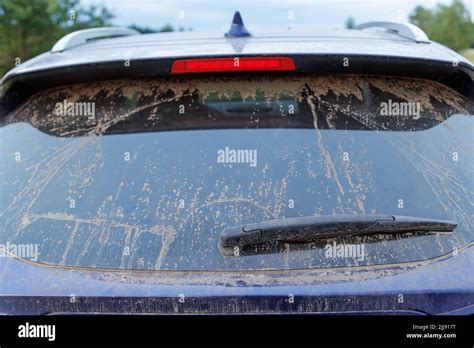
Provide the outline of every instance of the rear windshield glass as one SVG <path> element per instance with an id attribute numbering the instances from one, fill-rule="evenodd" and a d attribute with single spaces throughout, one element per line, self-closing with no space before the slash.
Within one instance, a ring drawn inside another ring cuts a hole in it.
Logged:
<path id="1" fill-rule="evenodd" d="M 22 245 L 35 246 L 36 254 L 25 256 L 37 262 L 76 267 L 160 270 L 241 270 L 318 268 L 397 263 L 433 258 L 464 247 L 473 240 L 474 192 L 474 121 L 469 101 L 446 87 L 430 81 L 385 77 L 309 76 L 287 77 L 260 76 L 240 78 L 230 77 L 112 81 L 62 87 L 41 92 L 2 120 L 0 131 L 0 246 L 12 253 Z M 246 247 L 236 253 L 224 253 L 218 246 L 219 236 L 225 228 L 273 219 L 339 214 L 394 214 L 456 221 L 458 225 L 453 234 L 394 234 L 336 238 L 297 243 L 276 242 Z"/>

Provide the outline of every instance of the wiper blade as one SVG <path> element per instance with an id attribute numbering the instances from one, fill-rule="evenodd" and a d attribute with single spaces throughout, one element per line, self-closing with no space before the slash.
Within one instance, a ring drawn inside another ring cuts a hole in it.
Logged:
<path id="1" fill-rule="evenodd" d="M 344 215 L 322 216 L 289 218 L 264 221 L 247 225 L 227 228 L 221 233 L 219 240 L 220 245 L 225 248 L 278 241 L 287 242 L 308 241 L 321 238 L 387 233 L 407 233 L 411 232 L 426 233 L 452 233 L 457 225 L 456 221 L 440 220 L 403 216 L 363 214 L 365 215 Z"/>

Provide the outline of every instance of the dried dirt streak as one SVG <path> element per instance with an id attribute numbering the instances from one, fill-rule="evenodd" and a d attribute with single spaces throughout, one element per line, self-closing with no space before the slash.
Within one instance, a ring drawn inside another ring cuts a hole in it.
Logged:
<path id="1" fill-rule="evenodd" d="M 380 90 L 394 95 L 402 99 L 413 102 L 420 102 L 423 110 L 430 110 L 440 117 L 436 109 L 431 102 L 432 97 L 441 102 L 445 103 L 461 113 L 468 113 L 466 108 L 462 106 L 464 98 L 458 93 L 443 85 L 436 82 L 432 82 L 428 84 L 423 84 L 423 89 L 420 86 L 417 79 L 413 79 L 399 78 L 390 80 L 372 77 L 367 81 Z"/>
<path id="2" fill-rule="evenodd" d="M 452 184 L 460 185 L 457 180 L 453 177 L 452 173 L 447 173 L 445 169 L 442 170 L 417 151 L 410 148 L 411 143 L 403 139 L 398 139 L 390 142 L 402 155 L 406 157 L 416 170 L 420 172 L 433 193 L 438 199 L 438 201 L 451 219 L 458 221 L 464 221 L 467 226 L 473 226 L 469 218 L 463 213 L 463 209 L 459 205 L 457 200 L 452 193 L 456 191 L 454 188 L 448 189 L 445 188 L 454 185 Z M 408 156 L 408 154 L 413 154 L 417 159 Z M 438 173 L 437 177 L 432 174 L 434 172 Z M 462 185 L 461 187 L 465 190 L 466 190 Z M 440 191 L 444 188 L 443 192 Z"/>
<path id="3" fill-rule="evenodd" d="M 79 228 L 80 223 L 76 221 L 76 222 L 69 238 L 64 252 L 60 262 L 60 265 L 65 265 L 66 259 L 73 244 L 78 230 Z"/>
<path id="4" fill-rule="evenodd" d="M 323 143 L 322 136 L 318 126 L 316 108 L 313 97 L 309 96 L 307 99 L 310 106 L 313 117 L 314 125 L 317 136 L 317 145 L 324 160 L 326 171 L 326 176 L 329 178 L 333 178 L 341 194 L 344 195 L 344 190 L 342 185 L 339 179 L 338 174 L 334 165 L 332 161 L 331 156 L 327 151 Z M 308 86 L 308 90 L 311 91 L 309 88 Z"/>
<path id="5" fill-rule="evenodd" d="M 27 207 L 30 208 L 33 204 L 37 197 L 42 191 L 52 178 L 57 172 L 70 158 L 86 144 L 89 140 L 85 141 L 82 139 L 66 145 L 58 150 L 50 156 L 44 159 L 36 165 L 29 168 L 35 168 L 33 174 L 40 170 L 39 167 L 41 163 L 46 162 L 46 169 L 43 171 L 51 171 L 50 176 L 45 176 L 37 175 L 33 177 L 17 196 L 16 195 L 11 204 L 6 208 L 2 215 L 14 209 L 16 204 L 24 198 L 31 198 L 27 196 L 33 195 L 33 199 Z M 50 164 L 57 162 L 60 164 L 52 169 L 49 168 Z M 35 189 L 42 185 L 43 182 L 43 187 L 35 195 Z M 72 148 L 73 150 L 68 154 L 63 154 Z M 15 211 L 22 210 L 20 209 L 15 209 Z M 76 149 L 74 149 L 77 143 Z M 40 181 L 37 183 L 34 181 Z"/>
<path id="6" fill-rule="evenodd" d="M 99 239 L 99 250 L 96 257 L 96 262 L 101 254 L 104 246 L 107 242 L 110 236 L 110 230 L 114 221 L 116 209 L 116 203 L 120 195 L 122 190 L 122 186 L 120 184 L 115 193 L 115 195 L 110 204 L 111 205 L 108 214 L 106 213 L 104 214 L 106 217 L 101 225 L 101 229 Z M 126 167 L 122 170 L 121 182 L 124 182 L 124 178 L 125 178 L 128 170 L 128 166 L 124 166 Z"/>
<path id="7" fill-rule="evenodd" d="M 278 218 L 283 218 L 283 206 L 284 208 L 283 198 L 285 194 L 287 185 L 286 177 L 285 177 L 281 180 L 281 184 L 279 192 L 275 192 L 277 190 L 274 190 L 274 195 L 275 197 L 274 202 L 274 215 Z"/>
<path id="8" fill-rule="evenodd" d="M 177 233 L 175 229 L 171 226 L 164 226 L 156 225 L 149 229 L 141 226 L 133 226 L 126 224 L 112 223 L 107 225 L 110 232 L 110 227 L 123 227 L 126 231 L 126 239 L 123 248 L 130 247 L 130 253 L 132 253 L 135 243 L 142 232 L 147 232 L 159 235 L 162 237 L 162 246 L 156 262 L 156 269 L 159 270 L 169 250 L 170 245 L 174 240 Z M 59 214 L 50 214 L 36 214 L 32 216 L 34 220 L 43 219 L 41 218 L 59 221 L 67 221 L 74 222 L 75 224 L 62 258 L 61 265 L 63 265 L 76 236 L 78 228 L 82 223 L 94 225 L 99 227 L 105 224 L 108 221 L 104 219 L 96 220 L 88 220 L 75 218 L 73 215 Z M 94 228 L 94 232 L 90 234 L 86 242 L 86 246 L 81 253 L 79 257 L 83 257 L 95 234 L 97 234 Z M 125 252 L 122 255 L 121 267 L 125 268 Z M 132 238 L 132 231 L 135 230 L 132 242 L 130 246 L 130 241 Z"/>
<path id="9" fill-rule="evenodd" d="M 160 270 L 163 264 L 163 262 L 169 250 L 169 248 L 171 244 L 174 240 L 177 234 L 176 230 L 173 227 L 169 226 L 162 230 L 162 244 L 161 248 L 160 253 L 156 261 L 155 268 L 156 270 Z"/>
<path id="10" fill-rule="evenodd" d="M 123 268 L 125 268 L 125 258 L 129 256 L 125 253 L 125 249 L 128 247 L 130 252 L 130 245 L 129 247 L 132 230 L 133 226 L 129 226 L 125 228 L 125 236 L 124 247 L 124 251 L 122 254 L 120 267 Z"/>
<path id="11" fill-rule="evenodd" d="M 59 221 L 66 221 L 82 223 L 96 225 L 101 225 L 107 220 L 103 219 L 92 219 L 90 220 L 77 218 L 73 215 L 69 214 L 57 213 L 49 213 L 45 214 L 34 214 L 29 217 L 36 220 L 39 219 L 47 219 Z M 135 227 L 125 223 L 121 223 L 113 222 L 110 227 L 122 227 L 124 228 Z M 162 227 L 160 226 L 155 226 L 150 229 L 145 228 L 141 226 L 137 226 L 142 230 L 147 232 L 156 233 L 154 230 L 155 227 Z M 162 233 L 157 233 L 160 234 Z"/>
<path id="12" fill-rule="evenodd" d="M 21 207 L 15 208 L 16 213 L 15 215 L 23 213 L 21 220 L 22 227 L 25 227 L 29 222 L 28 217 L 29 211 L 36 201 L 39 196 L 50 182 L 64 165 L 82 148 L 91 141 L 90 138 L 85 138 L 66 147 L 65 152 L 70 149 L 69 153 L 64 154 L 64 158 L 59 157 L 58 162 L 60 162 L 51 168 L 46 168 L 43 176 L 39 175 L 36 176 L 38 183 L 30 182 L 20 193 L 19 197 L 25 197 L 28 193 L 32 193 L 31 201 L 21 209 Z M 20 199 L 13 202 L 5 211 L 5 213 L 11 210 L 15 204 L 20 204 Z M 18 228 L 15 234 L 15 238 L 17 237 L 22 228 Z M 56 163 L 53 161 L 49 161 L 47 165 L 48 167 L 50 163 Z"/>
<path id="13" fill-rule="evenodd" d="M 268 215 L 276 219 L 279 217 L 276 214 L 266 207 L 259 205 L 253 201 L 252 200 L 239 197 L 235 197 L 237 198 L 226 199 L 222 199 L 206 203 L 200 206 L 196 209 L 196 212 L 203 208 L 213 205 L 222 203 L 237 202 L 244 202 L 249 203 L 260 209 L 264 210 Z"/>
<path id="14" fill-rule="evenodd" d="M 349 188 L 350 192 L 354 192 L 356 193 L 356 197 L 355 197 L 357 206 L 361 213 L 365 213 L 366 211 L 364 203 L 363 194 L 360 193 L 359 189 L 355 189 L 355 186 L 352 179 L 350 171 L 350 166 L 349 162 L 344 162 L 343 160 L 342 165 L 346 179 L 349 185 Z M 339 141 L 339 149 L 342 155 L 343 150 L 341 145 Z M 356 173 L 356 178 L 357 176 L 360 184 L 361 179 L 359 175 L 357 175 L 357 170 Z"/>

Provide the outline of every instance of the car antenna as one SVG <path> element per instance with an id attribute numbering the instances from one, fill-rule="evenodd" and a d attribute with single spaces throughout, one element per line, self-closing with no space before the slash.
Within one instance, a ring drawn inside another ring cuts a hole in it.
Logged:
<path id="1" fill-rule="evenodd" d="M 225 36 L 230 38 L 247 37 L 251 36 L 250 32 L 244 26 L 242 18 L 239 12 L 240 11 L 236 11 L 233 18 L 231 26 L 229 30 L 225 35 Z"/>

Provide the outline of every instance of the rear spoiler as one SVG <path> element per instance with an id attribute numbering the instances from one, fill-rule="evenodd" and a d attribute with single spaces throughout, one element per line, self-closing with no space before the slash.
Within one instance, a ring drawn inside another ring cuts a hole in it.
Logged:
<path id="1" fill-rule="evenodd" d="M 293 61 L 295 69 L 291 72 L 285 71 L 272 72 L 285 75 L 306 74 L 331 75 L 329 74 L 390 76 L 425 79 L 438 82 L 453 89 L 470 100 L 474 101 L 474 66 L 461 61 L 457 65 L 451 62 L 434 60 L 397 57 L 358 55 L 326 55 L 302 54 L 300 55 L 284 55 Z M 123 61 L 102 62 L 95 64 L 78 65 L 14 74 L 10 74 L 1 82 L 0 117 L 4 116 L 22 103 L 31 96 L 46 89 L 73 84 L 120 79 L 133 79 L 172 76 L 179 78 L 188 74 L 170 75 L 175 58 L 161 58 L 159 59 L 138 59 L 131 62 L 130 66 L 124 67 Z M 268 71 L 240 72 L 222 72 L 226 75 L 268 74 Z M 350 65 L 345 67 L 342 63 L 347 57 L 350 61 Z M 207 56 L 204 58 L 229 58 L 229 56 Z M 274 55 L 253 55 L 250 57 L 274 57 Z M 250 56 L 240 55 L 231 58 L 243 58 Z"/>

